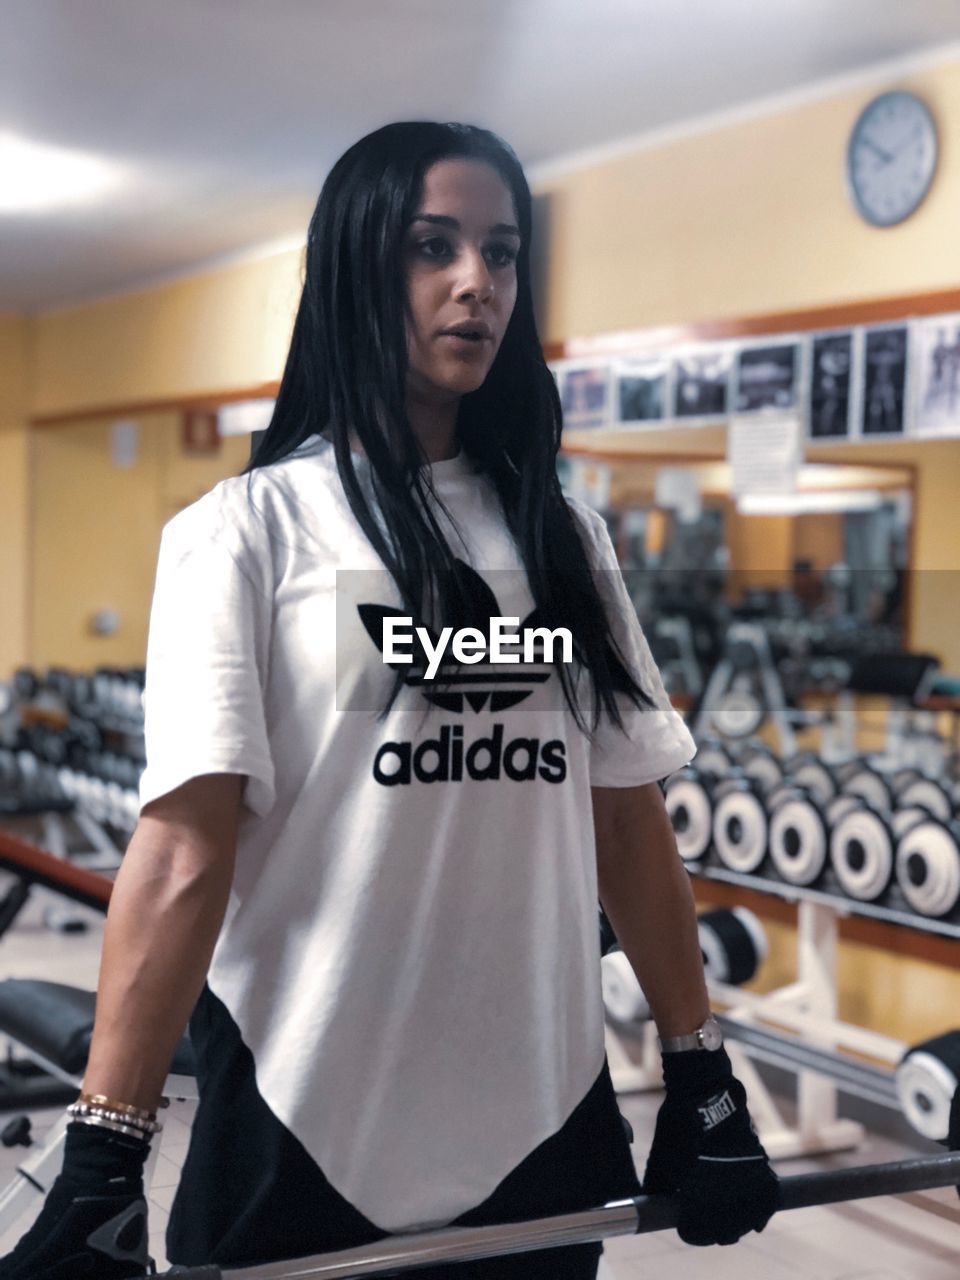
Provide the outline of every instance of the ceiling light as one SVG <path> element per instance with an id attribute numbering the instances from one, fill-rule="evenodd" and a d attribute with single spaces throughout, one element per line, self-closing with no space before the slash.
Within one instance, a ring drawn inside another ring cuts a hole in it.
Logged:
<path id="1" fill-rule="evenodd" d="M 94 203 L 122 183 L 122 170 L 119 165 L 89 153 L 31 142 L 8 132 L 0 132 L 0 214 L 48 213 L 69 205 Z"/>

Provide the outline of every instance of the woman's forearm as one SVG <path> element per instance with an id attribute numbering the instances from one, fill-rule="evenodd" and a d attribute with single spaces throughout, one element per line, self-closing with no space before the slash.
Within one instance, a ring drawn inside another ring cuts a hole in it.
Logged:
<path id="1" fill-rule="evenodd" d="M 661 1036 L 684 1035 L 694 1030 L 706 1019 L 709 1007 L 697 929 L 696 912 L 688 875 L 682 864 L 659 787 L 655 784 L 646 787 L 593 789 L 600 902 L 640 982 Z"/>
<path id="2" fill-rule="evenodd" d="M 85 1091 L 155 1111 L 176 1047 L 199 996 L 226 910 L 232 877 L 232 857 L 208 857 L 204 850 L 180 837 L 173 838 L 161 828 L 144 824 L 136 830 L 117 877 L 106 923 L 98 987 L 95 1027 L 83 1087 Z"/>

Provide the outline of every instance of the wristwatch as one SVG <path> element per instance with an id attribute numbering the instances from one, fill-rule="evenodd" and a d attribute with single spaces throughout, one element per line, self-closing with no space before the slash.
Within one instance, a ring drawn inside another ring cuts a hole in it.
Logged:
<path id="1" fill-rule="evenodd" d="M 719 1022 L 711 1013 L 702 1024 L 692 1033 L 680 1036 L 661 1038 L 659 1044 L 662 1053 L 669 1053 L 694 1050 L 716 1051 L 723 1045 L 723 1035 Z"/>

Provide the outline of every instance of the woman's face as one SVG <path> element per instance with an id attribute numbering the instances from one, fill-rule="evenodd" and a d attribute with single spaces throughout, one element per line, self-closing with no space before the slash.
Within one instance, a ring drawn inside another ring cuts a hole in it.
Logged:
<path id="1" fill-rule="evenodd" d="M 417 211 L 406 233 L 405 258 L 409 312 L 407 324 L 408 394 L 421 402 L 442 405 L 478 388 L 483 382 L 498 351 L 515 304 L 517 291 L 516 262 L 520 238 L 511 192 L 495 169 L 482 161 L 463 159 L 441 160 L 427 170 Z"/>

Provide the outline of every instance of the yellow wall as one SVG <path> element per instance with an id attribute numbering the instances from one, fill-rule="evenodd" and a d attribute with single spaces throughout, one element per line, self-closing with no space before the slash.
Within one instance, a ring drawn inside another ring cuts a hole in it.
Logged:
<path id="1" fill-rule="evenodd" d="M 33 333 L 34 388 L 32 413 L 39 416 L 216 391 L 250 388 L 281 377 L 300 289 L 302 253 L 288 251 L 141 292 L 37 315 Z"/>
<path id="2" fill-rule="evenodd" d="M 112 417 L 34 431 L 32 445 L 34 503 L 31 522 L 31 663 L 36 666 L 63 665 L 87 671 L 99 665 L 139 666 L 143 664 L 157 553 L 162 526 L 175 512 L 197 499 L 225 475 L 239 473 L 249 456 L 249 437 L 227 437 L 216 456 L 185 455 L 181 449 L 179 414 L 139 414 L 136 464 L 122 468 L 112 461 L 110 444 Z M 93 613 L 102 609 L 115 609 L 119 615 L 119 629 L 112 635 L 98 635 L 89 627 Z"/>
<path id="3" fill-rule="evenodd" d="M 30 487 L 28 465 L 28 415 L 29 409 L 27 321 L 17 315 L 0 315 L 0 621 L 0 679 L 4 679 L 14 667 L 25 662 L 29 647 L 28 620 L 27 532 Z"/>
<path id="4" fill-rule="evenodd" d="M 960 208 L 960 63 L 955 61 L 871 90 L 856 90 L 644 150 L 536 183 L 536 191 L 547 199 L 551 240 L 550 270 L 545 292 L 545 336 L 552 340 L 656 324 L 668 324 L 781 311 L 836 302 L 937 289 L 960 282 L 960 237 L 956 235 L 957 209 Z M 881 87 L 905 87 L 922 94 L 938 120 L 943 160 L 926 203 L 899 228 L 875 229 L 862 222 L 847 197 L 844 182 L 845 144 L 862 105 Z"/>

